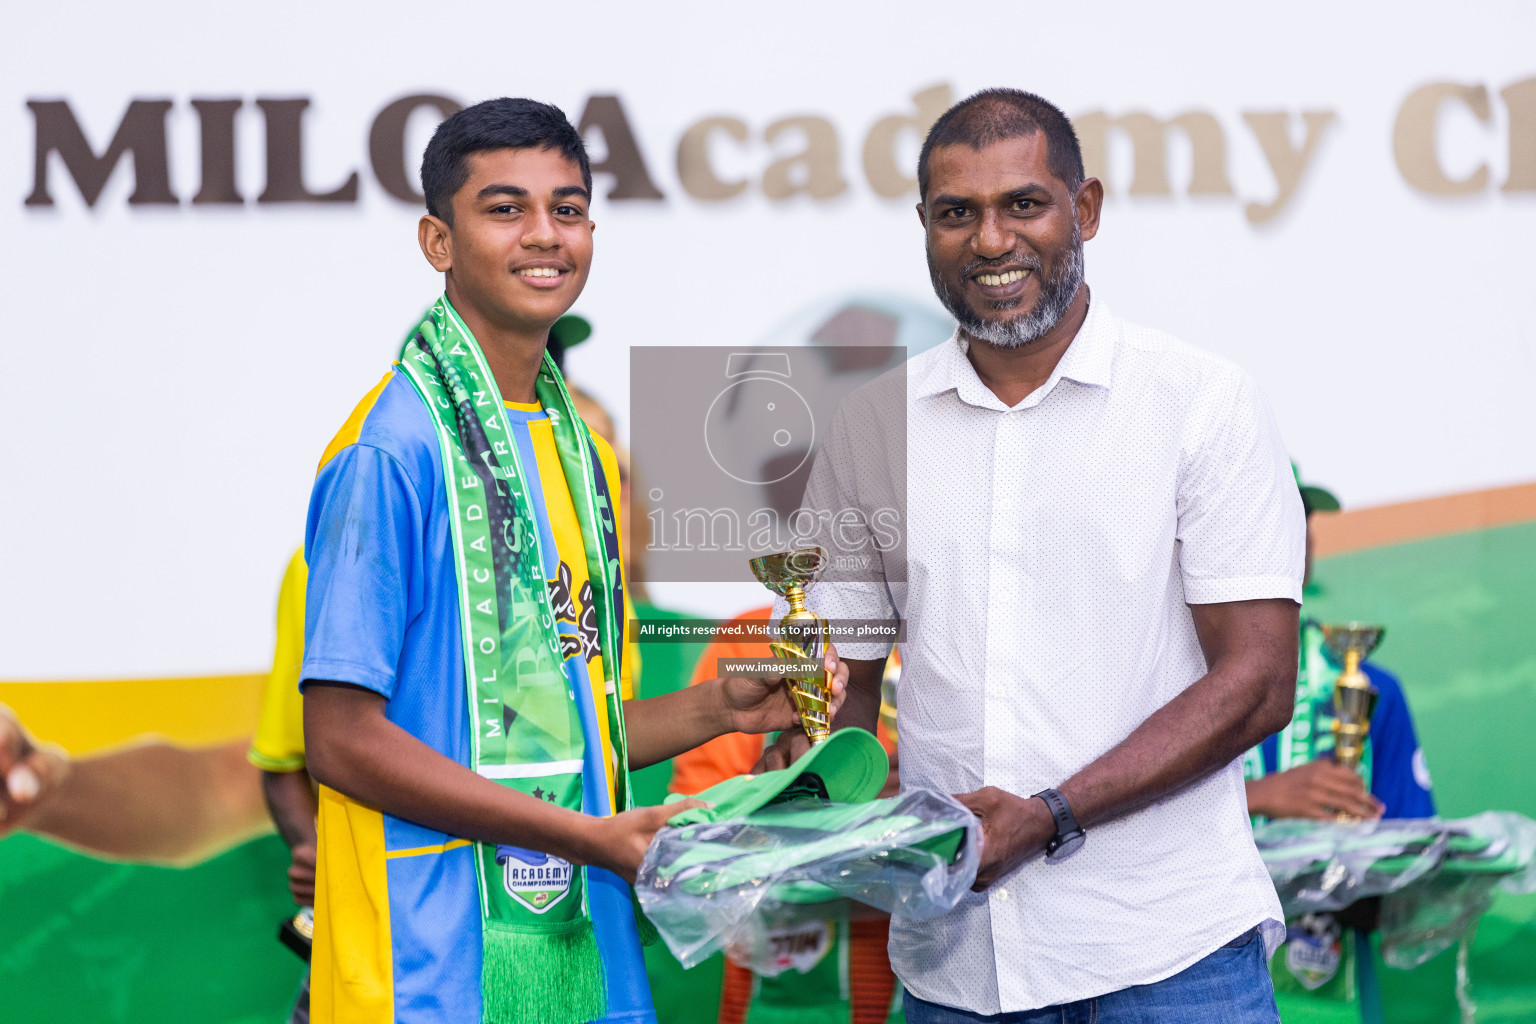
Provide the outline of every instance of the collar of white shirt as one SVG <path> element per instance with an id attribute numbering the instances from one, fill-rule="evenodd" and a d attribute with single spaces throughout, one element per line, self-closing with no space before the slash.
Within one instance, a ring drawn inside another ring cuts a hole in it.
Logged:
<path id="1" fill-rule="evenodd" d="M 1045 384 L 1033 392 L 1014 408 L 1027 409 L 1037 405 L 1054 390 L 1059 380 L 1064 378 L 1086 385 L 1108 388 L 1112 380 L 1117 321 L 1101 301 L 1091 301 L 1083 324 Z M 967 356 L 967 341 L 957 329 L 931 364 L 921 380 L 914 382 L 912 396 L 919 400 L 954 390 L 961 400 L 972 406 L 1006 412 L 1010 409 L 982 382 Z"/>

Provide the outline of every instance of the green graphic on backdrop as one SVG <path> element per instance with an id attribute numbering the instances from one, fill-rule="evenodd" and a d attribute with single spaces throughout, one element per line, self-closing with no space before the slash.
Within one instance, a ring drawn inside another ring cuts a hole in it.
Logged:
<path id="1" fill-rule="evenodd" d="M 0 902 L 7 934 L 0 950 L 0 991 L 6 1020 L 36 1024 L 143 1024 L 177 1020 L 215 1024 L 280 1024 L 304 974 L 302 962 L 276 939 L 277 923 L 294 911 L 286 888 L 287 848 L 275 835 L 253 841 L 195 868 L 179 869 L 104 863 L 26 835 L 0 840 Z"/>

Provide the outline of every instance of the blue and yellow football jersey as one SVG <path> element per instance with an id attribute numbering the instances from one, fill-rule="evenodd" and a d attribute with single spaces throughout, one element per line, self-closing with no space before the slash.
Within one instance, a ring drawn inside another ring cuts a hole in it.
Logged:
<path id="1" fill-rule="evenodd" d="M 387 718 L 443 755 L 470 766 L 470 736 L 451 534 L 439 449 L 431 420 L 408 379 L 392 372 L 364 398 L 323 455 L 310 504 L 305 550 L 309 571 L 302 678 L 363 686 L 385 696 Z M 322 786 L 311 1008 L 316 1023 L 479 1021 L 481 1017 L 481 919 L 471 843 L 372 809 Z M 578 522 L 547 418 L 539 406 L 508 403 L 508 413 L 543 535 L 546 569 L 573 687 L 593 687 L 598 719 L 588 750 L 605 767 L 606 787 L 589 773 L 588 812 L 612 814 L 615 758 L 608 736 L 602 666 Z M 610 1022 L 655 1021 L 627 884 L 607 871 L 589 870 L 589 903 L 607 979 Z M 597 449 L 613 494 L 618 492 L 617 464 L 611 446 L 597 437 Z M 621 687 L 628 697 L 631 660 L 626 649 Z"/>

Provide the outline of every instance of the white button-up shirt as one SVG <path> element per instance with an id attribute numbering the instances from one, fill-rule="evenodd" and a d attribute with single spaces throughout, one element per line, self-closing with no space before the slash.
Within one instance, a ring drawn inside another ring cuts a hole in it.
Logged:
<path id="1" fill-rule="evenodd" d="M 1279 598 L 1301 602 L 1305 524 L 1299 496 L 1273 416 L 1250 378 L 1229 362 L 1113 316 L 1096 297 L 1084 324 L 1046 384 L 1010 409 L 980 381 L 958 337 L 909 361 L 906 379 L 906 573 L 873 583 L 832 582 L 811 590 L 811 606 L 831 618 L 878 619 L 896 612 L 907 624 L 897 712 L 902 785 L 960 794 L 991 785 L 1023 797 L 1061 783 L 1113 747 L 1207 670 L 1188 604 Z M 1280 904 L 1251 836 L 1240 760 L 1157 802 L 1090 831 L 1081 851 L 1058 865 L 1036 858 L 938 920 L 893 922 L 890 951 L 897 976 L 919 998 L 987 1015 L 1065 1003 L 1168 978 L 1260 923 L 1272 951 L 1282 932 Z M 868 457 L 871 443 L 903 436 L 875 401 L 861 410 L 857 393 L 845 403 L 828 443 L 863 453 L 836 484 L 837 501 L 859 503 L 882 456 Z M 840 644 L 846 658 L 883 658 L 884 644 Z M 828 500 L 826 472 L 808 500 Z"/>

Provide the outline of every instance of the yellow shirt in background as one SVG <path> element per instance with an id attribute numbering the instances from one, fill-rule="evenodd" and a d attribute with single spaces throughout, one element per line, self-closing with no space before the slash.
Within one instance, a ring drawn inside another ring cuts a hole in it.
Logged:
<path id="1" fill-rule="evenodd" d="M 308 572 L 301 548 L 292 555 L 284 576 L 278 601 L 276 642 L 272 669 L 265 688 L 259 722 L 247 759 L 257 767 L 269 772 L 292 772 L 305 768 L 302 697 L 298 686 L 304 647 L 305 601 Z"/>

